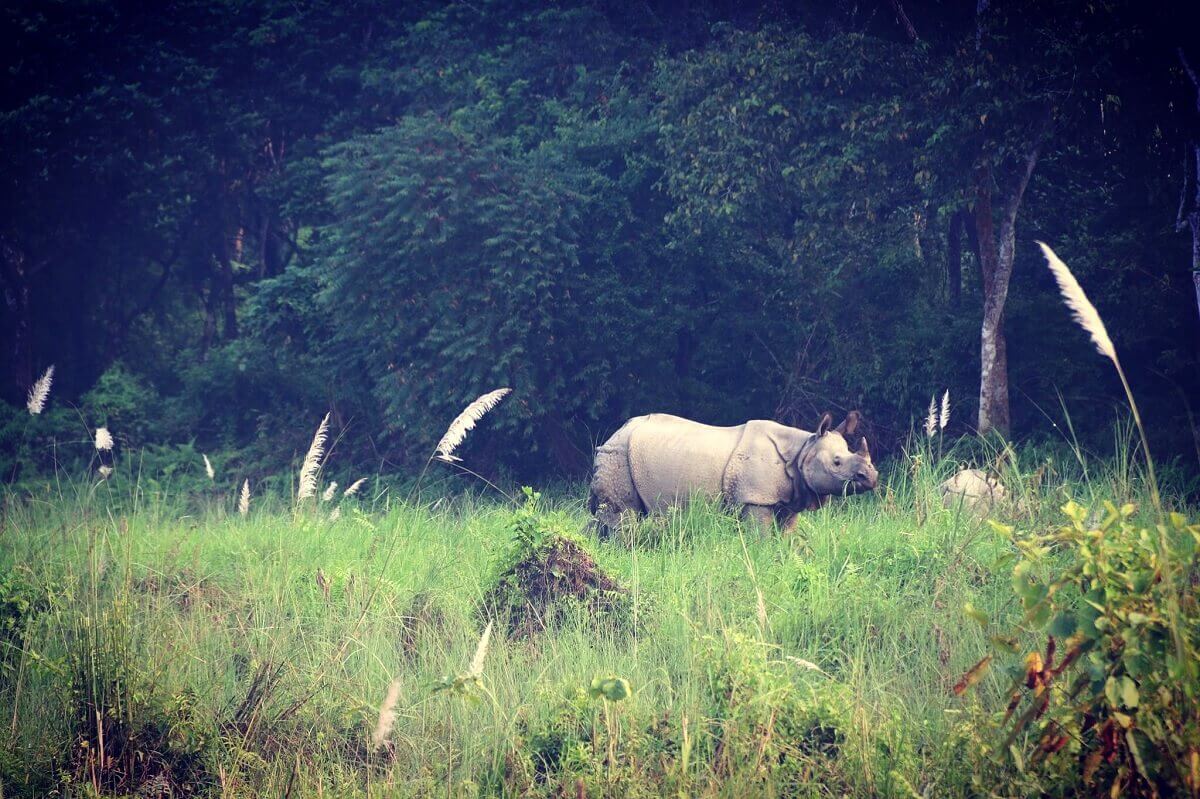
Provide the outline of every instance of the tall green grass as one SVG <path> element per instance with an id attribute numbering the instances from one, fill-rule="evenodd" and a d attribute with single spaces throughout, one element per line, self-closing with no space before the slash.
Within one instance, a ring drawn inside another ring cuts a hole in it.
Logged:
<path id="1" fill-rule="evenodd" d="M 762 538 L 716 508 L 697 503 L 667 518 L 646 520 L 624 541 L 588 541 L 600 564 L 630 588 L 639 623 L 623 631 L 575 615 L 538 637 L 509 640 L 497 629 L 476 691 L 435 692 L 439 680 L 466 671 L 485 623 L 480 608 L 498 554 L 508 546 L 513 505 L 502 499 L 348 502 L 336 522 L 319 502 L 296 510 L 279 498 L 256 496 L 246 517 L 236 512 L 237 490 L 185 502 L 133 482 L 66 483 L 47 494 L 5 497 L 0 548 L 2 627 L 0 635 L 0 768 L 5 796 L 148 794 L 164 784 L 217 796 L 636 795 L 973 795 L 988 768 L 970 757 L 972 726 L 1007 685 L 1004 676 L 987 676 L 982 693 L 956 699 L 950 689 L 989 647 L 984 632 L 963 615 L 967 603 L 1001 622 L 1019 617 L 1001 560 L 1009 545 L 975 515 L 942 507 L 937 485 L 960 461 L 996 456 L 952 449 L 940 457 L 928 446 L 895 463 L 875 495 L 840 500 L 800 518 L 794 536 Z M 1087 482 L 1076 464 L 1009 455 L 1002 468 L 1015 501 L 996 513 L 1034 526 L 1051 523 L 1063 498 L 1143 494 L 1137 474 L 1118 462 L 1089 462 Z M 770 703 L 787 695 L 824 720 L 811 729 L 836 728 L 836 753 L 795 748 L 799 771 L 785 782 L 775 738 L 786 734 Z M 581 488 L 544 504 L 542 515 L 565 528 L 587 531 Z M 388 745 L 373 752 L 369 738 L 391 681 L 401 686 Z M 626 678 L 634 692 L 620 703 L 587 696 L 597 676 Z M 748 706 L 731 707 L 729 681 L 757 685 L 768 716 Z"/>

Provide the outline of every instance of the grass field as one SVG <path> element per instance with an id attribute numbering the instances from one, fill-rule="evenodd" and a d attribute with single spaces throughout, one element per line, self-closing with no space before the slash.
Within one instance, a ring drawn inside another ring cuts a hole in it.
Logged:
<path id="1" fill-rule="evenodd" d="M 961 698 L 950 689 L 988 651 L 987 632 L 963 612 L 967 602 L 1002 626 L 1020 617 L 1003 557 L 1012 546 L 989 525 L 940 503 L 936 485 L 954 466 L 925 455 L 893 462 L 875 495 L 842 500 L 801 518 L 793 536 L 760 538 L 718 509 L 696 505 L 667 519 L 645 521 L 621 541 L 599 542 L 587 528 L 582 485 L 526 509 L 492 491 L 479 497 L 400 499 L 378 491 L 343 500 L 339 518 L 330 521 L 332 504 L 255 497 L 246 516 L 236 513 L 236 494 L 184 500 L 116 480 L 5 498 L 0 547 L 0 767 L 5 797 L 57 795 L 220 796 L 841 796 L 953 796 L 1031 793 L 1012 765 L 983 755 L 998 742 L 988 724 L 1004 704 L 1008 678 L 994 669 Z M 476 650 L 493 611 L 484 600 L 525 527 L 539 536 L 574 535 L 628 592 L 619 612 L 595 618 L 585 603 L 568 603 L 543 632 L 521 636 L 499 618 L 485 652 Z M 1025 529 L 1046 529 L 1062 522 L 1058 508 L 1067 497 L 1098 508 L 1100 498 L 1138 501 L 1136 475 L 1110 464 L 1094 464 L 1086 481 L 1030 461 L 1010 477 L 1012 500 L 995 514 Z M 371 740 L 391 684 L 395 719 L 381 746 Z"/>

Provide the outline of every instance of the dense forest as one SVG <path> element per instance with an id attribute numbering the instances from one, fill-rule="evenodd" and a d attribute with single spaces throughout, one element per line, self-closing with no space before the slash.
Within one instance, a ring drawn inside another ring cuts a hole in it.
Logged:
<path id="1" fill-rule="evenodd" d="M 395 474 L 420 465 L 463 404 L 500 385 L 515 391 L 468 446 L 475 467 L 518 475 L 582 475 L 594 445 L 630 415 L 663 410 L 723 425 L 761 417 L 806 426 L 823 411 L 863 410 L 877 453 L 898 447 L 933 395 L 949 390 L 956 406 L 950 432 L 994 432 L 1028 440 L 1060 440 L 1068 427 L 1086 446 L 1111 447 L 1123 390 L 1064 312 L 1035 240 L 1047 241 L 1072 268 L 1105 318 L 1147 418 L 1153 448 L 1194 468 L 1199 451 L 1190 400 L 1200 396 L 1200 321 L 1191 270 L 1200 209 L 1195 179 L 1200 135 L 1191 33 L 1167 3 L 887 0 L 804 4 L 480 0 L 474 3 L 187 0 L 162 4 L 14 0 L 3 7 L 0 234 L 1 338 L 0 468 L 6 481 L 45 475 L 66 459 L 91 457 L 89 428 L 107 424 L 125 451 L 142 450 L 147 468 L 168 469 L 202 451 L 251 475 L 286 471 L 331 410 L 340 461 Z M 27 390 L 53 364 L 54 391 L 45 414 L 25 412 Z"/>

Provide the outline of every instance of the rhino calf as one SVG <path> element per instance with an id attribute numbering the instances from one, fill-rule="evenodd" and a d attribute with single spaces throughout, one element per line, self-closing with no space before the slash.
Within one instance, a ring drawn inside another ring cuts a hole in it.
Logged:
<path id="1" fill-rule="evenodd" d="M 852 453 L 842 434 L 853 434 L 860 417 L 853 411 L 841 425 L 831 429 L 832 419 L 826 413 L 814 433 L 761 419 L 730 427 L 716 427 L 662 413 L 632 418 L 596 450 L 589 503 L 602 537 L 618 527 L 624 514 L 656 513 L 685 502 L 696 493 L 721 500 L 766 531 L 776 522 L 785 530 L 793 526 L 797 512 L 822 506 L 830 495 L 871 491 L 879 480 L 864 437 Z"/>
<path id="2" fill-rule="evenodd" d="M 942 496 L 943 506 L 948 509 L 962 508 L 979 516 L 986 516 L 994 507 L 1005 499 L 1006 489 L 999 479 L 978 469 L 963 469 L 939 485 Z"/>

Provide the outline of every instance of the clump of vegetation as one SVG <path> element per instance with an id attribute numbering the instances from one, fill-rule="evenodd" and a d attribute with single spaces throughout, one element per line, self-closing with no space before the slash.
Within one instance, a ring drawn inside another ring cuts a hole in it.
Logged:
<path id="1" fill-rule="evenodd" d="M 1008 732 L 998 751 L 1011 755 L 1017 770 L 1043 772 L 1059 784 L 1081 783 L 1087 793 L 1102 786 L 1110 796 L 1200 795 L 1200 609 L 1196 589 L 1200 563 L 1200 527 L 1178 512 L 1165 513 L 1138 407 L 1104 322 L 1071 272 L 1047 245 L 1040 245 L 1074 320 L 1088 333 L 1098 353 L 1111 361 L 1121 381 L 1142 443 L 1146 482 L 1154 512 L 1148 520 L 1136 518 L 1137 505 L 1106 502 L 1102 520 L 1071 500 L 1062 509 L 1070 522 L 1050 532 L 1016 536 L 1010 526 L 994 525 L 1008 536 L 1018 553 L 1011 582 L 1025 612 L 1017 633 L 1034 631 L 1040 644 L 1011 668 L 1014 677 L 1000 726 Z M 965 674 L 954 690 L 959 694 L 980 681 L 993 659 L 988 655 Z M 1025 651 L 1018 636 L 994 635 L 991 642 L 1011 656 Z M 967 613 L 986 627 L 989 618 L 968 604 Z"/>
<path id="2" fill-rule="evenodd" d="M 512 537 L 510 546 L 498 563 L 485 594 L 483 607 L 507 622 L 510 635 L 525 636 L 543 631 L 574 611 L 582 611 L 595 619 L 608 621 L 619 627 L 628 627 L 634 622 L 635 610 L 631 595 L 621 583 L 598 565 L 583 540 L 552 520 L 538 509 L 540 494 L 526 487 L 524 504 L 513 512 L 509 527 Z"/>
<path id="3" fill-rule="evenodd" d="M 1107 502 L 1104 518 L 1096 522 L 1087 509 L 1071 501 L 1063 509 L 1068 522 L 1052 532 L 1022 535 L 1000 525 L 1019 553 L 1011 582 L 1025 612 L 1019 632 L 1033 630 L 1043 644 L 1030 652 L 1020 647 L 1016 635 L 996 635 L 991 639 L 1001 653 L 1014 658 L 1008 704 L 999 725 L 1006 734 L 996 752 L 1010 755 L 1018 768 L 1066 783 L 1081 782 L 1086 790 L 1137 796 L 1191 795 L 1200 790 L 1200 609 L 1194 584 L 1200 565 L 1200 526 L 1173 512 L 1165 522 L 1152 526 L 1136 523 L 1132 503 L 1119 508 Z M 990 654 L 965 675 L 957 690 L 961 692 L 978 681 L 993 661 Z M 988 618 L 972 608 L 972 615 L 986 627 Z"/>
<path id="4" fill-rule="evenodd" d="M 78 785 L 89 785 L 99 793 L 136 793 L 145 797 L 190 796 L 204 792 L 215 780 L 207 767 L 207 754 L 218 735 L 215 720 L 197 712 L 197 696 L 189 689 L 170 691 L 155 681 L 151 663 L 142 652 L 133 629 L 138 616 L 128 593 L 92 605 L 85 614 L 69 614 L 64 660 L 74 706 L 70 724 L 69 772 L 61 775 Z"/>
<path id="5" fill-rule="evenodd" d="M 715 777 L 783 795 L 804 795 L 806 785 L 818 784 L 831 793 L 849 794 L 867 786 L 861 784 L 870 772 L 859 748 L 846 745 L 853 726 L 854 705 L 849 689 L 824 675 L 816 675 L 804 661 L 771 659 L 769 645 L 731 629 L 703 638 L 702 650 L 710 708 L 709 729 L 711 770 Z M 883 777 L 889 779 L 911 755 L 901 745 L 871 753 L 888 764 Z M 888 786 L 876 785 L 868 787 L 889 794 Z M 797 667 L 813 677 L 797 676 Z"/>

